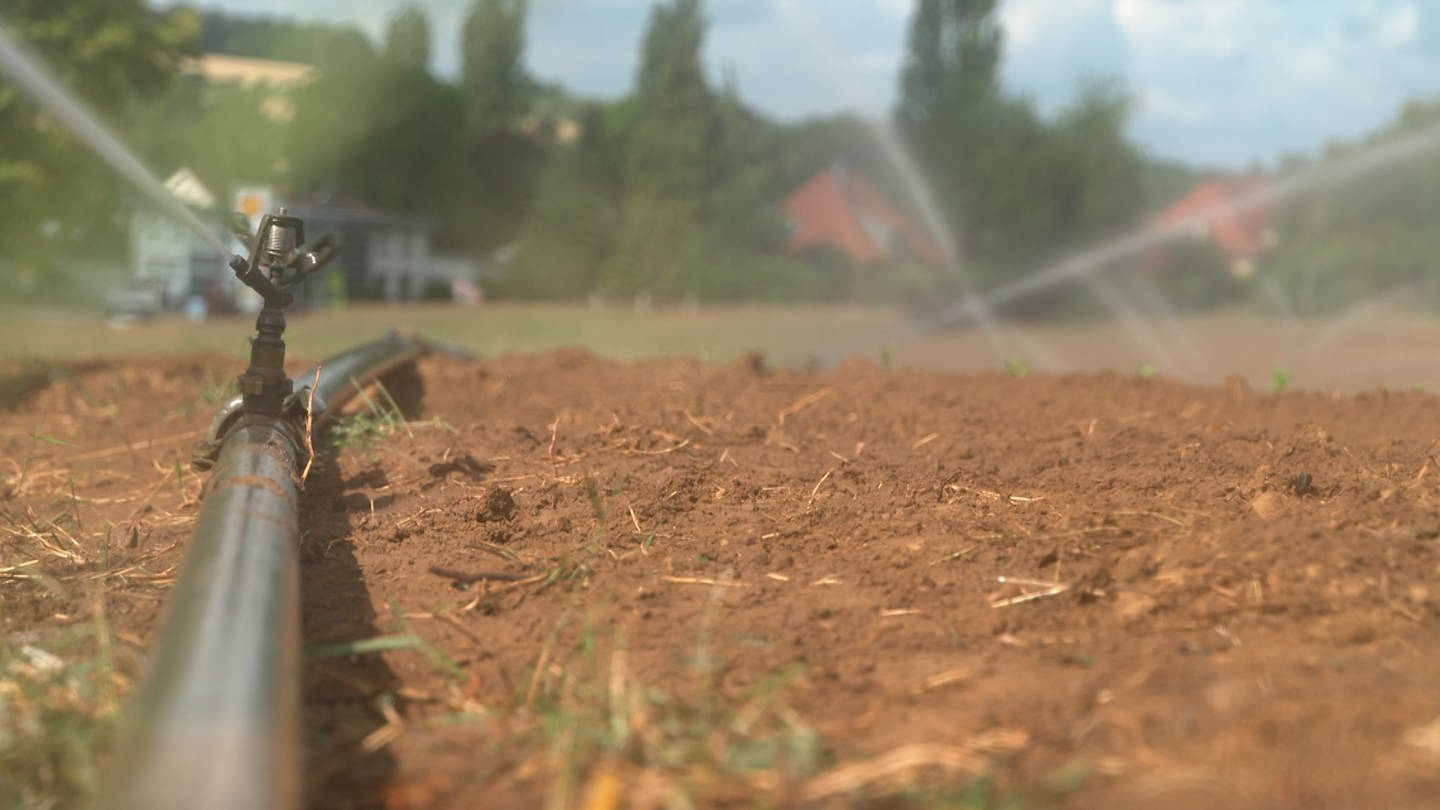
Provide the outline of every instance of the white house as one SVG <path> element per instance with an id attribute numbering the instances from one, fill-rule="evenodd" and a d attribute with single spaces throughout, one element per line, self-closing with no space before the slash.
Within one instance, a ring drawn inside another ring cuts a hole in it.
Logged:
<path id="1" fill-rule="evenodd" d="M 212 287 L 230 274 L 224 261 L 199 237 L 168 215 L 148 203 L 138 202 L 132 207 L 129 226 L 131 254 L 130 263 L 132 278 L 144 286 L 156 290 L 165 305 L 176 306 L 192 295 L 207 295 Z M 190 169 L 181 167 L 163 183 L 167 189 L 195 212 L 197 216 L 218 234 L 224 234 L 224 216 L 216 206 L 217 198 Z"/>
<path id="2" fill-rule="evenodd" d="M 474 282 L 478 271 L 474 261 L 431 253 L 431 222 L 427 218 L 349 206 L 285 201 L 270 187 L 237 186 L 228 207 L 218 207 L 217 198 L 190 169 L 181 168 L 166 181 L 165 187 L 189 206 L 240 254 L 245 250 L 225 229 L 231 207 L 245 214 L 256 227 L 261 215 L 281 206 L 304 221 L 307 240 L 334 233 L 341 249 L 336 261 L 317 278 L 295 290 L 296 299 L 316 306 L 339 298 L 382 299 L 392 302 L 416 300 L 436 292 L 447 297 L 455 281 Z M 258 301 L 235 280 L 226 263 L 201 240 L 159 210 L 137 202 L 130 217 L 132 278 L 159 295 L 163 306 L 175 308 L 192 296 L 203 296 L 213 306 L 258 307 Z"/>

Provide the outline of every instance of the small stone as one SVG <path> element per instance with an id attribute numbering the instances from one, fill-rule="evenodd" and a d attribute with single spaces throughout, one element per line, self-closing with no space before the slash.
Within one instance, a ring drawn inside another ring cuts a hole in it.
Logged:
<path id="1" fill-rule="evenodd" d="M 1292 490 L 1295 495 L 1300 496 L 1305 496 L 1314 492 L 1312 475 L 1309 472 L 1303 471 L 1296 475 L 1292 481 Z"/>
<path id="2" fill-rule="evenodd" d="M 1282 506 L 1279 495 L 1274 492 L 1263 492 L 1252 499 L 1249 505 L 1254 513 L 1262 519 L 1269 520 L 1280 514 Z"/>
<path id="3" fill-rule="evenodd" d="M 1156 604 L 1155 599 L 1145 594 L 1133 591 L 1120 591 L 1115 598 L 1114 609 L 1117 617 L 1122 621 L 1133 621 L 1143 618 L 1153 611 Z"/>

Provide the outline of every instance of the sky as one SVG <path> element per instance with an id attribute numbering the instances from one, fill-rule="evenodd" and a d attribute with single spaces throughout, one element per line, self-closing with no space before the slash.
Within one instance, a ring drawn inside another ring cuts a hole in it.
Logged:
<path id="1" fill-rule="evenodd" d="M 1045 113 L 1060 111 L 1086 81 L 1114 81 L 1136 101 L 1128 134 L 1153 156 L 1235 170 L 1270 163 L 1287 153 L 1314 153 L 1331 142 L 1358 138 L 1392 119 L 1406 99 L 1440 97 L 1440 2 L 1429 0 L 999 0 L 1006 40 L 1002 76 L 1008 90 L 1029 97 Z M 733 75 L 743 98 L 766 114 L 787 121 L 845 110 L 878 117 L 893 105 L 913 0 L 707 0 L 709 25 L 705 60 L 712 82 Z M 590 98 L 617 98 L 633 86 L 639 45 L 652 0 L 531 0 L 525 63 L 533 75 Z M 378 41 L 399 0 L 195 0 L 200 5 L 235 12 L 354 22 Z M 457 35 L 470 0 L 417 0 L 432 20 L 433 69 L 453 77 L 459 68 Z"/>

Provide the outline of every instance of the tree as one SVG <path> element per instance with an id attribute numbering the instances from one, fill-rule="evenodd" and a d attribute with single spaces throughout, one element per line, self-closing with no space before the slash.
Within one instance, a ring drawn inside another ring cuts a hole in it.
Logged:
<path id="1" fill-rule="evenodd" d="M 996 74 L 1002 50 L 1002 32 L 995 18 L 995 0 L 919 0 L 911 22 L 895 117 L 902 132 L 927 170 L 960 250 L 970 259 L 986 252 L 979 244 L 990 237 L 983 232 L 981 207 L 988 192 L 979 174 L 995 167 L 1005 151 L 1012 150 L 1034 133 L 1028 108 L 1006 103 L 998 91 Z"/>
<path id="2" fill-rule="evenodd" d="M 527 0 L 475 0 L 464 22 L 461 43 L 462 64 L 460 85 L 469 131 L 484 138 L 504 129 L 526 108 L 526 81 L 520 61 L 523 50 Z"/>
<path id="3" fill-rule="evenodd" d="M 981 158 L 962 168 L 967 246 L 975 257 L 1009 275 L 1027 271 L 1133 224 L 1143 205 L 1144 179 L 1142 156 L 1125 140 L 1124 130 L 1130 99 L 1111 85 L 1095 85 L 1085 89 L 1051 121 L 1042 120 L 1026 101 L 1003 99 L 988 105 L 995 137 L 983 140 L 975 152 Z"/>
<path id="4" fill-rule="evenodd" d="M 1005 96 L 996 80 L 1003 42 L 993 0 L 920 0 L 913 18 L 895 118 L 928 173 L 971 277 L 983 285 L 998 283 L 1132 223 L 1144 202 L 1144 160 L 1123 135 L 1130 105 L 1127 95 L 1110 85 L 1083 86 L 1077 99 L 1048 121 L 1026 99 Z"/>
<path id="5" fill-rule="evenodd" d="M 113 216 L 120 203 L 118 179 L 74 138 L 62 134 L 48 113 L 0 79 L 0 132 L 4 132 L 0 163 L 0 245 L 5 245 L 3 258 L 13 260 L 79 250 L 112 252 L 121 238 Z M 73 0 L 61 3 L 44 0 L 6 0 L 5 17 L 11 31 L 54 69 L 59 80 L 114 124 L 122 115 L 128 100 L 158 92 L 170 81 L 182 56 L 191 52 L 199 30 L 195 12 L 179 9 L 163 14 L 153 13 L 142 0 Z"/>
<path id="6" fill-rule="evenodd" d="M 411 3 L 399 8 L 391 17 L 387 26 L 385 42 L 385 56 L 399 66 L 426 71 L 430 59 L 431 39 L 429 22 L 423 10 Z"/>
<path id="7" fill-rule="evenodd" d="M 221 53 L 310 64 L 321 70 L 342 70 L 368 64 L 376 58 L 375 46 L 358 27 L 350 24 L 323 22 L 302 22 L 285 18 L 233 16 L 214 10 L 201 11 L 203 22 L 199 45 L 202 52 Z"/>
<path id="8" fill-rule="evenodd" d="M 1132 226 L 1143 209 L 1146 183 L 1145 162 L 1141 154 L 1127 141 L 1124 131 L 1132 104 L 1130 97 L 1117 86 L 1102 83 L 1089 85 L 1063 110 L 1050 128 L 1052 138 L 1058 139 L 1060 158 L 1064 170 L 1063 185 L 1049 195 L 1058 210 L 1056 218 L 1061 228 L 1057 241 L 1062 249 L 1075 249 L 1085 242 L 1113 236 L 1116 228 Z"/>
<path id="9" fill-rule="evenodd" d="M 288 98 L 278 96 L 273 88 L 226 83 L 208 83 L 198 77 L 187 77 L 157 96 L 132 103 L 127 113 L 129 140 L 143 160 L 162 177 L 179 168 L 188 167 L 221 195 L 234 182 L 282 185 L 289 181 L 286 147 Z"/>
<path id="10" fill-rule="evenodd" d="M 577 145 L 577 169 L 587 182 L 613 201 L 618 201 L 624 186 L 627 148 L 637 115 L 637 102 L 632 96 L 615 102 L 602 104 L 591 104 L 582 109 L 578 117 L 580 133 Z"/>
<path id="11" fill-rule="evenodd" d="M 536 130 L 517 125 L 531 108 L 531 83 L 521 65 L 528 0 L 474 0 L 464 22 L 461 43 L 462 64 L 459 91 L 464 115 L 465 161 L 462 171 L 465 181 L 455 192 L 448 218 L 462 225 L 442 233 L 456 247 L 476 252 L 489 250 L 514 239 L 534 199 L 545 155 L 544 138 Z"/>
<path id="12" fill-rule="evenodd" d="M 289 131 L 288 160 L 296 186 L 307 191 L 325 191 L 373 206 L 411 213 L 443 213 L 463 162 L 463 144 L 457 91 L 421 70 L 380 62 L 363 69 L 326 73 L 296 95 L 296 114 Z"/>
<path id="13" fill-rule="evenodd" d="M 599 269 L 612 248 L 614 236 L 614 210 L 610 202 L 598 191 L 591 174 L 582 163 L 586 156 L 578 149 L 563 146 L 542 175 L 533 208 L 518 236 L 518 255 L 507 268 L 499 291 L 502 295 L 531 299 L 577 299 L 596 290 Z"/>
<path id="14" fill-rule="evenodd" d="M 618 247 L 605 275 L 608 287 L 617 292 L 647 291 L 660 296 L 675 296 L 688 292 L 687 257 L 700 243 L 700 226 L 710 173 L 707 155 L 712 144 L 715 118 L 714 102 L 699 61 L 705 26 L 700 0 L 674 0 L 671 4 L 653 6 L 645 37 L 636 90 L 637 112 L 627 149 Z"/>
<path id="15" fill-rule="evenodd" d="M 902 122 L 913 128 L 924 127 L 950 112 L 956 107 L 993 94 L 996 87 L 995 77 L 1002 50 L 1002 31 L 994 16 L 996 0 L 919 0 L 910 25 L 908 50 L 902 74 L 899 116 Z"/>
<path id="16" fill-rule="evenodd" d="M 1280 291 L 1289 309 L 1304 315 L 1326 314 L 1402 296 L 1407 302 L 1440 305 L 1440 267 L 1433 258 L 1440 252 L 1440 235 L 1433 224 L 1440 209 L 1440 157 L 1427 150 L 1388 165 L 1378 165 L 1344 178 L 1343 182 L 1321 182 L 1275 204 L 1273 228 L 1278 242 L 1259 259 L 1256 276 L 1273 292 Z M 1290 160 L 1287 180 L 1327 174 L 1337 166 L 1384 150 L 1399 139 L 1432 139 L 1440 123 L 1440 98 L 1407 101 L 1394 121 L 1355 143 L 1330 144 L 1311 161 Z"/>

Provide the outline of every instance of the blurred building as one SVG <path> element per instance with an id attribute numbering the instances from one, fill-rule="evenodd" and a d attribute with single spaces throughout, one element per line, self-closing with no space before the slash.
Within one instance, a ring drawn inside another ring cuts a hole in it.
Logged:
<path id="1" fill-rule="evenodd" d="M 1257 197 L 1268 184 L 1259 174 L 1233 177 L 1215 178 L 1202 182 L 1161 211 L 1151 222 L 1154 229 L 1181 229 L 1195 239 L 1210 242 L 1224 255 L 1231 276 L 1245 278 L 1253 274 L 1256 260 L 1277 242 L 1272 206 Z"/>
<path id="2" fill-rule="evenodd" d="M 438 261 L 432 256 L 430 237 L 432 223 L 428 218 L 345 205 L 297 202 L 286 207 L 288 212 L 300 217 L 305 223 L 307 239 L 315 239 L 326 233 L 334 233 L 342 250 L 335 262 L 344 282 L 345 295 L 350 298 L 382 299 L 388 302 L 407 301 L 433 297 L 448 298 L 452 273 L 465 273 L 468 268 L 457 268 L 449 261 Z"/>
<path id="3" fill-rule="evenodd" d="M 864 267 L 895 262 L 912 262 L 939 266 L 949 261 L 945 251 L 918 226 L 882 195 L 868 179 L 837 162 L 813 176 L 781 202 L 788 226 L 787 251 L 799 255 L 820 248 L 830 248 L 846 256 L 857 266 Z"/>
<path id="4" fill-rule="evenodd" d="M 184 62 L 180 68 L 185 74 L 202 76 L 206 81 L 217 83 L 237 83 L 248 86 L 260 85 L 281 88 L 290 88 L 307 84 L 315 78 L 315 67 L 307 64 L 212 53 L 206 53 Z"/>
<path id="5" fill-rule="evenodd" d="M 142 292 L 153 297 L 154 309 L 177 307 L 194 294 L 210 298 L 220 293 L 214 287 L 230 274 L 225 263 L 206 242 L 172 217 L 142 198 L 136 198 L 131 205 L 129 224 L 131 278 L 134 284 L 129 293 L 132 297 Z M 165 188 L 194 212 L 200 220 L 224 239 L 224 218 L 214 193 L 189 168 L 180 168 L 164 182 Z"/>
<path id="6" fill-rule="evenodd" d="M 516 124 L 517 129 L 528 136 L 560 144 L 573 144 L 584 133 L 580 123 L 572 118 L 548 118 L 535 115 L 530 115 L 521 118 Z"/>
<path id="7" fill-rule="evenodd" d="M 319 201 L 287 201 L 267 187 L 237 187 L 231 205 L 219 206 L 217 196 L 190 170 L 184 167 L 171 175 L 164 185 L 239 253 L 246 252 L 227 230 L 231 209 L 247 215 L 252 232 L 262 215 L 281 206 L 304 220 L 307 239 L 314 240 L 327 233 L 336 235 L 341 253 L 319 277 L 295 291 L 298 304 L 323 307 L 349 299 L 385 300 L 391 302 L 469 297 L 479 273 L 476 263 L 467 259 L 434 255 L 431 249 L 429 218 Z M 131 275 L 136 287 L 152 294 L 157 308 L 176 308 L 197 296 L 205 300 L 211 310 L 258 308 L 258 300 L 236 280 L 227 265 L 206 243 L 163 212 L 137 198 L 130 210 Z"/>
<path id="8" fill-rule="evenodd" d="M 309 64 L 235 56 L 226 54 L 206 53 L 184 62 L 180 68 L 184 74 L 201 77 L 208 84 L 233 84 L 248 88 L 258 88 L 264 92 L 259 103 L 259 111 L 274 122 L 288 122 L 294 116 L 294 103 L 290 94 L 315 80 L 317 73 L 315 67 Z"/>

